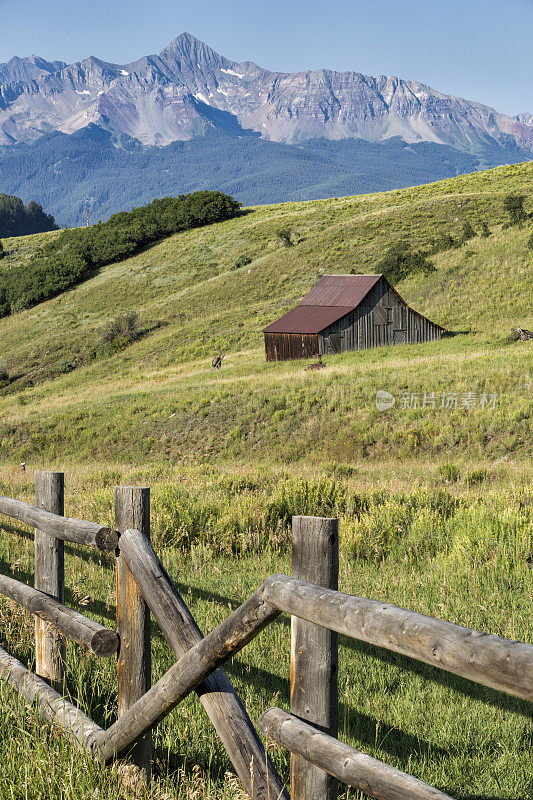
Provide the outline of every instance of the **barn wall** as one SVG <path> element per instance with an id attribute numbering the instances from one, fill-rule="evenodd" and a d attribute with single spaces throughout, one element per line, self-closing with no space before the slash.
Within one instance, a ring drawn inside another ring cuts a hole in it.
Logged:
<path id="1" fill-rule="evenodd" d="M 361 305 L 319 333 L 319 349 L 320 355 L 394 344 L 424 342 L 441 338 L 441 329 L 412 310 L 392 290 L 382 278 L 370 291 Z"/>
<path id="2" fill-rule="evenodd" d="M 265 341 L 266 361 L 279 361 L 311 357 L 318 355 L 319 351 L 318 334 L 298 334 L 264 333 Z"/>

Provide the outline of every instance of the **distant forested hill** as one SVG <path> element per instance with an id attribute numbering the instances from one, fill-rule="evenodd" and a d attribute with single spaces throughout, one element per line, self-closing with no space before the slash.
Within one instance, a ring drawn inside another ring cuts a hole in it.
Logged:
<path id="1" fill-rule="evenodd" d="M 0 237 L 11 237 L 44 232 L 58 229 L 53 216 L 45 213 L 41 205 L 32 200 L 26 206 L 19 197 L 0 194 Z"/>
<path id="2" fill-rule="evenodd" d="M 409 145 L 398 137 L 375 143 L 354 139 L 335 141 L 315 139 L 292 145 L 268 141 L 253 135 L 238 136 L 219 131 L 208 131 L 205 136 L 160 147 L 150 147 L 124 135 L 113 134 L 95 125 L 90 125 L 74 134 L 50 133 L 33 143 L 0 148 L 0 191 L 16 194 L 27 200 L 34 198 L 53 213 L 61 227 L 84 224 L 84 197 L 90 198 L 92 223 L 108 219 L 111 214 L 150 202 L 155 198 L 203 189 L 215 189 L 231 195 L 246 205 L 307 200 L 380 191 L 417 185 L 474 171 L 504 162 L 513 163 L 526 160 L 529 156 L 515 146 L 497 147 L 480 157 L 443 145 L 424 142 Z"/>

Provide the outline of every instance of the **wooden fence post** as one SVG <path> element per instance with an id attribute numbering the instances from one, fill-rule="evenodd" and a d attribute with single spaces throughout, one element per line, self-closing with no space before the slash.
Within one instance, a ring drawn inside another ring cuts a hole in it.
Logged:
<path id="1" fill-rule="evenodd" d="M 338 638 L 337 633 L 292 616 L 291 626 L 291 713 L 335 738 L 338 731 Z M 338 590 L 338 519 L 303 516 L 294 516 L 292 522 L 292 576 L 329 589 Z M 312 765 L 299 755 L 291 755 L 291 800 L 333 800 L 336 796 L 336 781 L 320 768 Z"/>
<path id="2" fill-rule="evenodd" d="M 64 542 L 35 528 L 34 549 L 35 558 L 34 569 L 34 586 L 64 604 Z M 49 682 L 56 691 L 61 692 L 63 681 L 63 667 L 65 659 L 65 644 L 61 635 L 43 620 L 35 618 L 36 665 L 36 673 Z M 35 505 L 55 514 L 64 516 L 64 472 L 35 471 Z"/>
<path id="3" fill-rule="evenodd" d="M 118 717 L 122 715 L 151 688 L 151 675 L 150 613 L 135 580 L 121 555 L 117 553 L 116 566 L 117 606 L 117 629 L 120 639 L 118 659 Z M 130 487 L 115 487 L 115 519 L 116 529 L 120 532 L 130 529 L 141 530 L 149 539 L 150 533 L 150 488 Z M 150 779 L 152 748 L 152 738 L 149 732 L 131 750 L 130 757 L 142 772 L 146 781 Z"/>

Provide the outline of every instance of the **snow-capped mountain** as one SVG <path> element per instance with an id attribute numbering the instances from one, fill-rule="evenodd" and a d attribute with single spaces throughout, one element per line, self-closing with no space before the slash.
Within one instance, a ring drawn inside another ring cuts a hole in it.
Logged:
<path id="1" fill-rule="evenodd" d="M 186 32 L 157 55 L 146 56 L 130 64 L 111 64 L 92 57 L 71 65 L 59 61 L 49 62 L 38 57 L 14 58 L 0 66 L 0 146 L 32 141 L 53 130 L 71 134 L 93 123 L 114 132 L 123 133 L 147 145 L 163 145 L 201 135 L 209 128 L 291 144 L 318 137 L 334 140 L 357 138 L 375 142 L 398 136 L 407 142 L 430 142 L 449 145 L 466 152 L 481 153 L 487 147 L 515 145 L 527 152 L 533 152 L 533 120 L 530 114 L 509 117 L 481 104 L 446 95 L 422 84 L 393 77 L 373 77 L 354 72 L 337 72 L 325 69 L 287 74 L 268 71 L 251 62 L 236 63 L 222 56 Z"/>

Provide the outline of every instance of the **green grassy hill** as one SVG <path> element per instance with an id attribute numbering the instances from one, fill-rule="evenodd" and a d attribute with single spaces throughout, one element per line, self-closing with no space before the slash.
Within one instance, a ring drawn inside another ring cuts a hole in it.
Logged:
<path id="1" fill-rule="evenodd" d="M 66 470 L 66 514 L 113 525 L 113 485 L 143 484 L 151 487 L 151 534 L 155 547 L 204 631 L 211 629 L 271 573 L 290 571 L 289 524 L 292 513 L 340 517 L 340 590 L 385 601 L 519 641 L 533 641 L 533 526 L 530 482 L 532 343 L 512 341 L 511 327 L 533 327 L 531 224 L 504 228 L 503 197 L 511 191 L 533 196 L 533 163 L 493 170 L 418 188 L 368 196 L 255 208 L 238 219 L 176 235 L 125 261 L 108 266 L 76 288 L 31 309 L 0 320 L 0 373 L 8 373 L 0 390 L 0 494 L 32 501 L 34 467 Z M 531 730 L 528 704 L 415 663 L 340 641 L 340 738 L 460 799 L 523 800 L 531 795 Z M 128 789 L 126 770 L 87 762 L 1 682 L 0 796 L 37 800 L 133 797 L 149 800 L 240 800 L 242 796 L 220 743 L 192 696 L 156 729 L 154 783 L 149 791 Z M 316 281 L 322 272 L 372 271 L 386 248 L 402 236 L 422 249 L 441 234 L 457 235 L 467 218 L 478 232 L 484 220 L 493 233 L 432 257 L 436 272 L 403 281 L 397 288 L 412 306 L 454 333 L 436 343 L 383 348 L 328 357 L 322 371 L 306 371 L 307 361 L 266 364 L 261 328 L 291 307 Z M 283 619 L 226 666 L 254 721 L 274 702 L 288 709 L 290 625 Z M 112 569 L 77 548 L 67 547 L 67 601 L 94 617 L 113 626 L 115 589 Z M 116 668 L 68 645 L 69 690 L 75 702 L 103 725 L 115 721 Z M 0 519 L 0 571 L 32 583 L 34 541 L 25 528 Z M 0 598 L 0 644 L 28 663 L 33 662 L 33 618 Z M 117 352 L 102 337 L 111 319 L 137 311 L 142 336 Z M 28 260 L 44 240 L 43 236 L 4 242 L 13 259 Z M 153 632 L 153 681 L 172 663 L 169 651 Z M 395 394 L 395 406 L 378 412 L 374 397 L 380 388 Z M 288 753 L 272 747 L 270 752 L 285 779 L 289 773 Z M 458 409 L 440 408 L 442 393 L 459 395 Z M 284 247 L 276 232 L 290 227 L 293 246 Z M 212 355 L 226 353 L 221 371 L 210 369 Z M 476 396 L 476 408 L 461 405 L 468 392 Z M 353 800 L 361 794 L 350 790 L 341 796 Z M 235 267 L 243 254 L 251 261 Z M 495 402 L 481 407 L 483 395 Z M 27 460 L 26 473 L 15 465 Z"/>
<path id="2" fill-rule="evenodd" d="M 426 186 L 374 195 L 254 208 L 239 218 L 172 236 L 132 258 L 106 267 L 70 292 L 0 321 L 0 347 L 10 378 L 0 397 L 0 457 L 30 459 L 34 456 L 140 459 L 265 459 L 283 462 L 304 461 L 317 456 L 335 461 L 394 458 L 464 456 L 472 460 L 525 453 L 529 431 L 531 347 L 509 341 L 510 327 L 533 327 L 530 296 L 533 254 L 527 246 L 530 226 L 504 228 L 503 197 L 512 190 L 532 194 L 533 164 L 525 164 L 469 175 Z M 261 328 L 294 305 L 324 272 L 373 271 L 384 250 L 397 239 L 407 237 L 414 247 L 425 247 L 441 234 L 457 235 L 466 219 L 478 230 L 484 220 L 493 233 L 432 257 L 437 272 L 398 283 L 398 290 L 412 306 L 456 334 L 439 342 L 359 352 L 327 359 L 328 368 L 317 374 L 305 372 L 305 362 L 265 364 Z M 498 394 L 495 410 L 401 409 L 401 393 L 445 392 Z M 137 312 L 142 335 L 135 343 L 115 354 L 100 346 L 103 328 L 121 312 Z M 374 394 L 381 387 L 397 395 L 396 407 L 385 413 L 375 410 Z M 34 237 L 4 243 L 20 257 L 28 259 Z M 222 371 L 210 371 L 211 357 L 220 350 L 226 354 Z M 285 247 L 276 232 L 289 227 L 294 245 Z M 244 266 L 235 266 L 243 254 L 251 260 Z M 43 235 L 37 236 L 34 247 L 42 245 Z"/>

